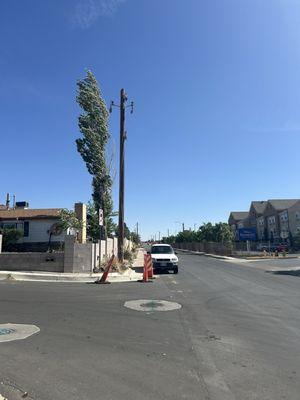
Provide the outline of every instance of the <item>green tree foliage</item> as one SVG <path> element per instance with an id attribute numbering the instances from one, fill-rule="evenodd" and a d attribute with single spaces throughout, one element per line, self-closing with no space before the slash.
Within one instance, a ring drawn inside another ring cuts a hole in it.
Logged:
<path id="1" fill-rule="evenodd" d="M 185 231 L 179 232 L 176 237 L 175 241 L 178 242 L 192 242 L 197 240 L 197 235 L 194 231 L 186 230 Z"/>
<path id="2" fill-rule="evenodd" d="M 83 228 L 83 221 L 80 221 L 76 216 L 75 212 L 67 209 L 62 209 L 60 212 L 60 220 L 59 225 L 62 230 L 62 231 L 66 231 L 68 229 L 73 229 L 78 230 Z"/>
<path id="3" fill-rule="evenodd" d="M 89 201 L 87 205 L 87 236 L 94 241 L 97 241 L 100 237 L 99 217 L 94 202 Z M 108 235 L 112 235 L 116 230 L 116 224 L 113 220 L 112 217 L 116 216 L 118 214 L 113 212 L 107 217 L 105 222 Z"/>
<path id="4" fill-rule="evenodd" d="M 124 223 L 124 237 L 128 239 L 129 240 L 131 236 L 131 233 L 126 223 Z M 115 231 L 116 236 L 118 236 L 118 230 L 119 232 L 118 226 L 116 226 Z"/>
<path id="5" fill-rule="evenodd" d="M 131 232 L 131 240 L 132 240 L 134 244 L 138 245 L 142 242 L 141 241 L 140 235 L 139 235 L 135 232 Z"/>
<path id="6" fill-rule="evenodd" d="M 209 222 L 205 223 L 196 231 L 187 230 L 179 232 L 176 236 L 171 236 L 167 238 L 163 238 L 163 242 L 171 244 L 177 242 L 177 243 L 184 242 L 217 242 L 225 244 L 231 244 L 234 240 L 234 235 L 231 230 L 229 225 L 226 223 L 222 223 L 222 222 L 214 224 Z"/>
<path id="7" fill-rule="evenodd" d="M 108 126 L 108 116 L 109 116 L 105 102 L 102 97 L 100 89 L 96 79 L 90 70 L 87 74 L 85 78 L 77 82 L 77 102 L 83 111 L 78 120 L 78 125 L 83 137 L 76 139 L 77 149 L 86 164 L 88 172 L 92 175 L 92 183 L 93 191 L 92 196 L 96 212 L 102 207 L 106 224 L 107 234 L 110 234 L 112 229 L 111 218 L 113 206 L 111 191 L 112 181 L 107 163 L 106 150 L 108 141 L 110 137 Z"/>
<path id="8" fill-rule="evenodd" d="M 7 245 L 16 243 L 19 239 L 23 237 L 23 232 L 21 229 L 9 228 L 4 228 L 0 230 L 0 234 L 4 235 L 3 236 L 3 248 L 5 249 Z"/>
<path id="9" fill-rule="evenodd" d="M 234 235 L 231 230 L 229 225 L 227 223 L 223 223 L 221 222 L 214 225 L 211 222 L 201 225 L 197 233 L 197 241 L 217 242 L 226 243 L 232 243 L 234 239 Z"/>
<path id="10" fill-rule="evenodd" d="M 171 235 L 168 237 L 163 237 L 162 239 L 163 243 L 174 244 L 176 240 L 176 236 L 175 235 Z"/>

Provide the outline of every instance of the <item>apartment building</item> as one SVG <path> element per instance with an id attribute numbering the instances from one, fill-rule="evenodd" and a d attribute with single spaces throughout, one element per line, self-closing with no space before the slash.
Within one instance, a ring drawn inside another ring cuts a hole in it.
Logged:
<path id="1" fill-rule="evenodd" d="M 244 219 L 241 219 L 235 224 L 231 212 L 228 222 L 231 226 L 234 222 L 234 229 L 247 228 L 252 228 L 256 229 L 257 239 L 261 241 L 265 241 L 270 240 L 275 242 L 288 241 L 292 241 L 295 236 L 300 232 L 300 199 L 272 199 L 265 201 L 252 201 L 248 212 Z M 239 215 L 238 212 L 234 212 L 234 214 Z"/>

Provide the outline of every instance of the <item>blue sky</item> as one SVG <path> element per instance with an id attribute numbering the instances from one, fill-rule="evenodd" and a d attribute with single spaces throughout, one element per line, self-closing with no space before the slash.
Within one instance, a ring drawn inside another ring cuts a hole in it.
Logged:
<path id="1" fill-rule="evenodd" d="M 181 227 L 175 221 L 185 222 L 187 228 L 206 221 L 226 221 L 230 210 L 246 210 L 251 200 L 299 197 L 300 99 L 300 1 L 295 0 L 65 0 L 12 0 L 2 3 L 0 18 L 0 149 L 0 202 L 4 202 L 6 191 L 16 195 L 18 200 L 29 200 L 31 207 L 71 207 L 75 201 L 88 201 L 91 196 L 91 178 L 75 148 L 75 140 L 79 135 L 76 121 L 80 111 L 75 101 L 77 79 L 84 77 L 85 68 L 90 68 L 97 77 L 106 101 L 118 100 L 120 88 L 125 87 L 129 98 L 135 102 L 135 113 L 127 118 L 128 140 L 126 144 L 126 220 L 130 228 L 138 221 L 144 238 L 161 231 L 173 233 Z M 116 109 L 111 118 L 112 147 L 118 148 L 118 115 Z M 115 209 L 117 205 L 117 176 L 114 188 Z"/>

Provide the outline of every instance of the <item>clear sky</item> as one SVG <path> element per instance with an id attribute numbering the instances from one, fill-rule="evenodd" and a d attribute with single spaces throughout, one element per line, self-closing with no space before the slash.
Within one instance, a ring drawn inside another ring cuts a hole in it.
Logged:
<path id="1" fill-rule="evenodd" d="M 247 210 L 251 200 L 299 197 L 300 145 L 300 0 L 93 0 L 2 0 L 0 16 L 0 202 L 4 202 L 6 191 L 16 195 L 18 200 L 28 200 L 31 207 L 71 207 L 75 201 L 88 201 L 91 196 L 90 177 L 74 145 L 78 135 L 77 118 L 80 111 L 75 101 L 77 79 L 84 77 L 85 68 L 90 68 L 97 77 L 106 101 L 117 100 L 122 86 L 126 89 L 129 99 L 136 102 L 135 112 L 127 118 L 128 140 L 126 144 L 126 221 L 132 230 L 137 220 L 144 238 L 161 231 L 165 235 L 168 228 L 172 234 L 181 227 L 174 221 L 185 222 L 187 228 L 206 221 L 226 221 L 231 210 Z M 116 109 L 111 117 L 110 128 L 117 149 L 119 115 Z M 114 187 L 115 209 L 117 205 L 117 177 Z"/>

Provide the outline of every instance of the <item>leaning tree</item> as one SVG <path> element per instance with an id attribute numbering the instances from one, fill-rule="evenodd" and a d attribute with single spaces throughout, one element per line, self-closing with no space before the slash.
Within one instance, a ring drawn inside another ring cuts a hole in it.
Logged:
<path id="1" fill-rule="evenodd" d="M 108 128 L 108 120 L 109 114 L 105 102 L 102 97 L 100 88 L 96 79 L 91 71 L 87 71 L 86 77 L 77 82 L 77 102 L 83 111 L 78 119 L 78 124 L 82 137 L 76 139 L 77 149 L 86 164 L 88 172 L 92 175 L 92 185 L 93 191 L 92 196 L 95 210 L 103 209 L 106 232 L 109 234 L 110 227 L 112 226 L 111 219 L 113 205 L 111 191 L 112 185 L 112 181 L 107 160 L 107 146 L 110 136 Z M 92 217 L 97 218 L 96 214 Z"/>

